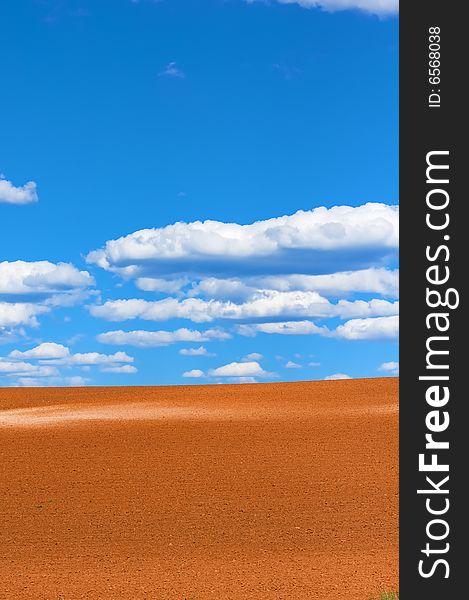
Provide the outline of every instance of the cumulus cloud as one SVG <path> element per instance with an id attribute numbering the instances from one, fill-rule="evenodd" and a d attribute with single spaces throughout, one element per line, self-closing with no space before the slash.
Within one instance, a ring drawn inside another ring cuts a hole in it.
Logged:
<path id="1" fill-rule="evenodd" d="M 233 362 L 211 370 L 207 373 L 212 377 L 270 377 L 274 375 L 265 371 L 257 361 L 250 361 L 248 362 Z"/>
<path id="2" fill-rule="evenodd" d="M 285 364 L 285 368 L 292 369 L 299 369 L 303 366 L 290 360 Z"/>
<path id="3" fill-rule="evenodd" d="M 38 197 L 36 187 L 36 183 L 32 181 L 27 182 L 25 185 L 17 187 L 10 181 L 0 176 L 0 203 L 4 203 L 20 205 L 34 203 L 38 201 Z"/>
<path id="4" fill-rule="evenodd" d="M 251 278 L 237 279 L 236 278 L 224 279 L 211 277 L 201 279 L 198 283 L 193 283 L 192 287 L 188 291 L 187 295 L 190 297 L 202 296 L 208 298 L 238 300 L 244 300 L 252 296 L 259 291 L 261 285 L 261 278 L 255 278 L 253 283 Z"/>
<path id="5" fill-rule="evenodd" d="M 228 383 L 241 384 L 249 384 L 256 383 L 258 382 L 256 378 L 254 377 L 230 377 L 226 379 L 227 384 Z"/>
<path id="6" fill-rule="evenodd" d="M 296 4 L 306 9 L 318 8 L 331 12 L 345 10 L 359 10 L 368 13 L 381 16 L 392 15 L 397 14 L 399 10 L 399 0 L 275 0 L 281 4 Z M 246 0 L 247 3 L 261 2 L 265 2 L 265 0 Z M 129 0 L 134 4 L 138 4 L 143 0 Z M 155 3 L 160 0 L 146 0 Z"/>
<path id="7" fill-rule="evenodd" d="M 262 354 L 254 352 L 245 356 L 241 359 L 243 362 L 256 361 L 262 360 L 264 358 Z"/>
<path id="8" fill-rule="evenodd" d="M 186 378 L 201 378 L 205 376 L 203 371 L 202 371 L 198 369 L 192 369 L 194 370 L 187 371 L 183 373 L 183 377 Z"/>
<path id="9" fill-rule="evenodd" d="M 171 298 L 155 301 L 148 301 L 140 299 L 109 301 L 100 306 L 91 306 L 90 311 L 93 316 L 112 321 L 120 321 L 138 318 L 146 320 L 160 321 L 176 318 L 187 319 L 197 323 L 208 322 L 218 319 L 247 319 L 255 317 L 279 316 L 293 309 L 297 315 L 301 310 L 307 314 L 316 316 L 323 315 L 327 310 L 328 301 L 314 292 L 305 293 L 285 292 L 266 292 L 264 295 L 242 304 L 236 304 L 230 301 L 206 300 L 195 298 L 189 298 L 182 300 Z"/>
<path id="10" fill-rule="evenodd" d="M 0 326 L 0 345 L 7 344 L 11 344 L 15 343 L 19 340 L 26 335 L 25 331 L 23 327 L 15 328 L 11 328 Z"/>
<path id="11" fill-rule="evenodd" d="M 121 351 L 109 355 L 93 352 L 72 354 L 66 346 L 52 342 L 45 342 L 25 351 L 15 350 L 11 351 L 7 358 L 0 357 L 0 377 L 17 378 L 13 385 L 34 387 L 41 386 L 82 385 L 87 381 L 79 376 L 63 377 L 59 369 L 61 367 L 68 369 L 76 368 L 88 371 L 95 366 L 101 367 L 101 371 L 111 373 L 137 373 L 136 367 L 132 365 L 134 358 Z"/>
<path id="12" fill-rule="evenodd" d="M 94 278 L 86 271 L 80 271 L 70 263 L 53 263 L 45 261 L 28 262 L 19 260 L 14 262 L 5 261 L 0 263 L 0 300 L 12 302 L 25 301 L 43 302 L 48 301 L 53 304 L 58 304 L 62 301 L 67 302 L 66 297 L 78 293 L 94 285 Z"/>
<path id="13" fill-rule="evenodd" d="M 70 377 L 53 377 L 40 379 L 36 377 L 20 377 L 11 385 L 14 387 L 64 387 L 62 386 L 71 387 L 81 387 L 86 385 L 88 380 L 80 376 L 74 376 Z"/>
<path id="14" fill-rule="evenodd" d="M 399 314 L 399 301 L 391 302 L 378 299 L 373 299 L 369 301 L 357 300 L 353 301 L 341 300 L 337 303 L 336 308 L 331 315 L 340 317 L 342 319 L 346 319 L 354 317 L 390 316 Z"/>
<path id="15" fill-rule="evenodd" d="M 337 373 L 325 377 L 324 379 L 327 380 L 343 380 L 350 379 L 352 378 L 348 375 L 343 373 Z"/>
<path id="16" fill-rule="evenodd" d="M 8 335 L 14 337 L 16 329 L 21 326 L 38 327 L 37 315 L 49 312 L 56 306 L 69 306 L 85 298 L 91 293 L 88 288 L 94 285 L 94 278 L 86 271 L 80 271 L 70 264 L 66 263 L 55 264 L 48 261 L 42 261 L 28 262 L 19 260 L 14 262 L 4 261 L 0 263 L 0 328 L 5 328 Z"/>
<path id="17" fill-rule="evenodd" d="M 399 293 L 399 271 L 382 268 L 370 268 L 353 271 L 333 273 L 325 275 L 305 275 L 301 274 L 264 276 L 222 279 L 214 277 L 206 277 L 195 283 L 185 292 L 187 296 L 236 301 L 248 301 L 269 293 L 269 291 L 286 292 L 300 291 L 307 292 L 315 292 L 327 297 L 341 297 L 356 294 L 375 294 L 391 298 L 397 298 Z M 299 271 L 303 265 L 298 265 Z M 183 293 L 180 287 L 178 292 Z"/>
<path id="18" fill-rule="evenodd" d="M 9 357 L 16 359 L 54 359 L 68 357 L 70 353 L 69 349 L 63 345 L 52 342 L 45 342 L 31 349 L 24 351 L 15 350 L 9 353 Z"/>
<path id="19" fill-rule="evenodd" d="M 210 329 L 205 331 L 191 330 L 183 328 L 173 331 L 154 331 L 138 330 L 126 332 L 121 330 L 107 332 L 98 335 L 96 339 L 101 343 L 105 344 L 122 345 L 130 345 L 140 347 L 151 347 L 166 346 L 174 343 L 183 342 L 205 342 L 213 340 L 225 340 L 231 338 L 230 334 L 220 329 Z"/>
<path id="20" fill-rule="evenodd" d="M 257 382 L 256 377 L 261 378 L 270 378 L 277 377 L 277 373 L 270 373 L 264 370 L 257 361 L 247 361 L 245 362 L 234 362 L 206 371 L 206 372 L 199 369 L 194 369 L 183 373 L 183 378 L 207 378 L 212 380 L 233 383 L 253 383 Z"/>
<path id="21" fill-rule="evenodd" d="M 184 348 L 180 350 L 179 349 L 179 354 L 185 356 L 201 356 L 210 357 L 215 356 L 215 354 L 208 352 L 204 346 L 201 346 L 197 348 Z"/>
<path id="22" fill-rule="evenodd" d="M 397 299 L 399 291 L 399 273 L 398 269 L 372 268 L 321 275 L 305 275 L 301 274 L 257 276 L 253 277 L 231 278 L 205 277 L 196 282 L 186 278 L 137 278 L 136 286 L 144 291 L 172 294 L 185 294 L 190 297 L 195 297 L 199 296 L 214 299 L 227 299 L 235 301 L 250 299 L 269 290 L 284 291 L 314 291 L 326 296 L 340 296 L 358 293 L 377 294 Z M 299 270 L 303 267 L 298 265 Z M 189 288 L 183 291 L 190 284 Z"/>
<path id="23" fill-rule="evenodd" d="M 121 321 L 139 318 L 144 320 L 159 321 L 177 318 L 190 320 L 197 323 L 210 322 L 218 319 L 239 320 L 262 319 L 276 317 L 334 317 L 347 318 L 357 316 L 367 316 L 390 315 L 398 313 L 398 303 L 375 299 L 368 301 L 359 300 L 353 301 L 341 300 L 335 305 L 315 292 L 282 292 L 266 290 L 247 302 L 237 304 L 230 301 L 204 300 L 197 298 L 188 298 L 181 300 L 170 298 L 154 301 L 135 299 L 108 301 L 101 305 L 93 305 L 88 308 L 93 316 L 111 321 Z"/>
<path id="24" fill-rule="evenodd" d="M 264 333 L 286 335 L 310 335 L 315 334 L 327 336 L 331 334 L 330 330 L 326 327 L 317 326 L 313 321 L 302 320 L 304 321 L 297 321 L 279 322 L 251 324 L 247 325 L 245 324 L 238 326 L 237 330 L 239 334 L 252 337 L 259 333 Z"/>
<path id="25" fill-rule="evenodd" d="M 236 273 L 280 273 L 285 274 L 298 272 L 298 263 L 309 273 L 328 273 L 345 269 L 339 267 L 362 268 L 378 266 L 396 253 L 398 245 L 398 207 L 375 203 L 369 203 L 358 207 L 340 206 L 329 208 L 321 207 L 308 211 L 299 211 L 292 215 L 278 217 L 245 225 L 212 221 L 181 222 L 161 228 L 145 229 L 106 243 L 104 248 L 88 253 L 88 262 L 127 277 L 160 277 L 168 274 L 187 273 L 209 275 Z"/>
<path id="26" fill-rule="evenodd" d="M 386 332 L 393 321 L 374 321 L 366 326 L 367 320 L 394 317 L 399 313 L 398 293 L 399 273 L 392 265 L 396 263 L 398 244 L 398 207 L 371 203 L 356 207 L 347 206 L 323 207 L 244 225 L 214 221 L 179 223 L 160 228 L 144 229 L 118 239 L 107 241 L 103 248 L 91 252 L 87 257 L 88 262 L 135 281 L 137 288 L 149 293 L 161 294 L 165 297 L 112 299 L 86 307 L 92 316 L 114 322 L 122 322 L 136 319 L 155 322 L 183 319 L 196 323 L 232 322 L 236 333 L 247 336 L 263 333 L 285 335 L 316 335 L 340 339 L 381 339 L 392 334 Z M 174 331 L 111 331 L 98 335 L 98 341 L 110 344 L 129 344 L 142 347 L 163 346 L 179 342 L 202 342 L 220 338 L 209 333 L 184 328 Z M 213 370 L 203 373 L 209 378 L 263 377 L 257 373 L 220 375 Z M 207 356 L 205 348 L 184 349 L 179 352 L 186 356 Z M 252 353 L 235 364 L 258 363 L 262 356 Z M 323 324 L 326 319 L 346 321 L 340 327 Z M 365 322 L 366 332 L 358 333 L 359 321 Z"/>
<path id="27" fill-rule="evenodd" d="M 314 322 L 306 320 L 300 321 L 276 322 L 249 324 L 242 324 L 237 327 L 237 332 L 242 335 L 253 337 L 258 333 L 262 333 L 286 335 L 319 335 L 327 337 L 334 337 L 347 340 L 364 340 L 397 339 L 399 331 L 399 316 L 384 316 L 379 317 L 352 319 L 347 321 L 343 324 L 338 326 L 335 330 L 331 330 L 324 326 L 318 326 Z"/>
<path id="28" fill-rule="evenodd" d="M 283 276 L 262 277 L 257 279 L 258 285 L 266 289 L 273 289 L 281 291 L 299 290 L 306 291 L 314 291 L 327 296 L 338 296 L 353 293 L 363 293 L 378 294 L 394 298 L 399 296 L 399 273 L 398 269 L 374 268 L 352 271 L 340 272 L 323 275 L 303 275 L 299 274 Z"/>
<path id="29" fill-rule="evenodd" d="M 320 8 L 326 11 L 357 10 L 376 15 L 383 16 L 398 14 L 399 8 L 399 0 L 275 0 L 281 4 L 297 4 L 305 8 Z M 246 0 L 250 3 L 261 0 Z"/>
<path id="30" fill-rule="evenodd" d="M 17 376 L 15 375 L 23 374 L 34 375 L 34 377 L 49 377 L 58 375 L 58 371 L 55 367 L 51 367 L 31 364 L 23 361 L 10 361 L 0 357 L 0 375 Z"/>
<path id="31" fill-rule="evenodd" d="M 24 362 L 20 363 L 17 363 L 0 358 L 0 373 L 4 374 L 9 373 L 27 372 L 34 369 L 34 366 Z"/>
<path id="32" fill-rule="evenodd" d="M 14 328 L 22 325 L 36 327 L 38 323 L 36 316 L 50 311 L 49 307 L 37 305 L 30 303 L 9 303 L 0 301 L 0 327 L 5 328 Z"/>
<path id="33" fill-rule="evenodd" d="M 115 366 L 105 367 L 101 369 L 103 372 L 114 373 L 132 374 L 137 372 L 137 368 L 135 366 L 131 365 L 122 365 L 120 366 Z"/>
<path id="34" fill-rule="evenodd" d="M 358 340 L 397 339 L 399 334 L 399 320 L 398 316 L 383 317 L 359 319 L 352 319 L 341 325 L 336 328 L 335 333 L 336 337 L 348 340 Z"/>
<path id="35" fill-rule="evenodd" d="M 392 375 L 399 375 L 399 362 L 393 361 L 388 361 L 390 362 L 386 362 L 382 363 L 378 369 L 378 371 L 388 372 Z"/>
<path id="36" fill-rule="evenodd" d="M 102 354 L 97 352 L 79 353 L 72 354 L 66 346 L 52 342 L 45 342 L 25 351 L 14 350 L 10 352 L 8 359 L 0 358 L 0 374 L 8 372 L 12 374 L 27 373 L 27 376 L 56 378 L 61 375 L 56 367 L 77 368 L 84 370 L 89 370 L 94 366 L 100 366 L 102 371 L 112 373 L 134 373 L 138 370 L 132 365 L 128 363 L 134 363 L 134 358 L 122 351 L 118 351 L 113 354 Z M 36 363 L 24 362 L 25 358 Z"/>
<path id="37" fill-rule="evenodd" d="M 117 363 L 130 363 L 134 362 L 134 358 L 121 351 L 109 355 L 96 352 L 80 353 L 71 354 L 65 357 L 47 360 L 48 364 L 52 364 L 72 366 L 115 365 Z"/>
<path id="38" fill-rule="evenodd" d="M 172 294 L 179 292 L 181 289 L 189 283 L 189 278 L 183 278 L 166 279 L 162 278 L 145 278 L 143 277 L 136 280 L 136 286 L 143 291 L 156 292 Z"/>

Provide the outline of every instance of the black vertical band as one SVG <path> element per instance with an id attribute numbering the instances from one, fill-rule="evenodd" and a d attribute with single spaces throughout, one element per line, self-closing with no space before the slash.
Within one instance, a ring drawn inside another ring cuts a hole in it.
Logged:
<path id="1" fill-rule="evenodd" d="M 465 316 L 465 281 L 468 276 L 467 261 L 469 254 L 465 240 L 469 238 L 469 226 L 465 219 L 469 197 L 462 184 L 468 170 L 464 163 L 467 153 L 465 147 L 466 111 L 463 107 L 467 75 L 468 37 L 462 14 L 463 3 L 427 0 L 423 2 L 402 2 L 400 9 L 400 193 L 401 213 L 400 428 L 400 589 L 402 599 L 440 600 L 458 598 L 457 590 L 466 589 L 464 557 L 466 553 L 465 524 L 462 519 L 468 500 L 464 496 L 466 441 L 469 446 L 465 408 L 469 401 L 466 381 L 469 371 L 465 364 L 469 352 L 465 344 L 469 329 Z"/>

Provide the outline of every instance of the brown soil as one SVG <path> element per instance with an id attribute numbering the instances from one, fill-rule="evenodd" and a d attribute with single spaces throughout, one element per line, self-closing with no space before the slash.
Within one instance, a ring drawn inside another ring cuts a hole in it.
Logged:
<path id="1" fill-rule="evenodd" d="M 240 600 L 366 600 L 382 591 L 398 589 L 398 380 L 380 379 L 267 384 L 139 388 L 0 389 L 0 441 L 2 452 L 0 467 L 0 598 L 7 600 L 143 600 Z"/>

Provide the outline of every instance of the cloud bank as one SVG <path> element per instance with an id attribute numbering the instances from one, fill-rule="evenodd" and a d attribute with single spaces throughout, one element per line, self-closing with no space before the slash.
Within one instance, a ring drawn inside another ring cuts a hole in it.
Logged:
<path id="1" fill-rule="evenodd" d="M 242 324 L 237 327 L 237 332 L 242 335 L 252 337 L 259 333 L 275 334 L 282 335 L 315 335 L 352 341 L 363 340 L 397 340 L 399 333 L 399 318 L 397 315 L 386 317 L 376 317 L 360 319 L 352 319 L 339 326 L 333 331 L 325 326 L 319 326 L 310 320 L 283 322 L 277 322 L 250 324 Z"/>
<path id="2" fill-rule="evenodd" d="M 44 342 L 25 351 L 15 350 L 11 351 L 7 357 L 0 357 L 0 377 L 12 379 L 10 385 L 22 387 L 28 386 L 35 387 L 42 386 L 85 385 L 88 380 L 78 375 L 64 376 L 61 369 L 76 369 L 89 371 L 93 367 L 99 367 L 102 372 L 118 374 L 132 374 L 137 372 L 137 368 L 132 364 L 135 359 L 122 351 L 107 355 L 96 352 L 80 353 L 72 353 L 68 347 L 54 342 Z"/>
<path id="3" fill-rule="evenodd" d="M 213 340 L 225 340 L 231 338 L 230 334 L 220 329 L 210 329 L 205 331 L 191 330 L 184 327 L 174 331 L 156 331 L 136 330 L 127 332 L 120 330 L 103 333 L 97 336 L 97 341 L 104 344 L 119 345 L 129 345 L 139 347 L 154 347 L 165 346 L 180 342 L 207 342 Z"/>
<path id="4" fill-rule="evenodd" d="M 163 321 L 173 319 L 185 319 L 198 323 L 211 322 L 215 320 L 244 320 L 272 318 L 335 317 L 345 318 L 354 317 L 362 317 L 398 314 L 399 303 L 376 299 L 369 301 L 358 300 L 351 302 L 344 299 L 335 304 L 315 292 L 287 292 L 265 291 L 256 296 L 253 300 L 240 304 L 229 301 L 205 300 L 193 298 L 181 300 L 171 298 L 155 301 L 135 299 L 108 301 L 101 305 L 92 305 L 89 309 L 93 316 L 110 321 L 123 321 L 137 318 L 150 321 Z"/>
<path id="5" fill-rule="evenodd" d="M 10 337 L 14 339 L 19 326 L 38 327 L 38 315 L 49 313 L 54 307 L 71 306 L 86 298 L 92 293 L 90 288 L 95 285 L 94 278 L 86 271 L 80 271 L 70 263 L 52 263 L 48 261 L 40 261 L 30 262 L 19 260 L 12 262 L 6 261 L 0 262 L 0 331 L 1 337 Z"/>
<path id="6" fill-rule="evenodd" d="M 374 203 L 369 203 L 358 207 L 340 206 L 329 208 L 321 207 L 308 211 L 299 211 L 294 214 L 255 222 L 248 225 L 211 221 L 181 222 L 161 228 L 145 229 L 106 243 L 103 248 L 90 252 L 87 257 L 87 261 L 109 271 L 118 273 L 125 277 L 157 277 L 163 275 L 190 274 L 217 275 L 222 274 L 297 273 L 298 263 L 302 264 L 302 273 L 318 274 L 374 266 L 381 266 L 397 253 L 398 241 L 398 207 Z"/>

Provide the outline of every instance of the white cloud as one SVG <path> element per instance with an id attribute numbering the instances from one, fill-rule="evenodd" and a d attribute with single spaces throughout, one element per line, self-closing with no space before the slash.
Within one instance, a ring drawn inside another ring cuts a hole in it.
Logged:
<path id="1" fill-rule="evenodd" d="M 38 198 L 36 188 L 36 183 L 33 181 L 27 182 L 24 186 L 15 187 L 12 182 L 0 176 L 0 203 L 4 203 L 22 205 L 38 202 Z"/>
<path id="2" fill-rule="evenodd" d="M 96 338 L 100 343 L 118 345 L 130 345 L 140 347 L 151 347 L 166 346 L 170 344 L 181 342 L 204 342 L 212 340 L 225 340 L 231 338 L 230 334 L 220 329 L 211 329 L 204 331 L 191 330 L 184 328 L 173 331 L 151 331 L 139 330 L 126 332 L 121 330 L 107 332 L 100 334 Z"/>
<path id="3" fill-rule="evenodd" d="M 194 369 L 189 371 L 184 372 L 182 376 L 185 378 L 201 378 L 205 376 L 203 371 L 202 371 L 198 369 Z"/>
<path id="4" fill-rule="evenodd" d="M 92 366 L 101 366 L 102 372 L 117 373 L 134 373 L 138 371 L 133 365 L 127 364 L 133 362 L 134 358 L 121 351 L 110 355 L 100 354 L 95 352 L 71 354 L 68 348 L 59 344 L 50 342 L 42 344 L 24 352 L 16 350 L 11 352 L 8 359 L 0 358 L 0 376 L 17 377 L 13 385 L 22 387 L 57 386 L 82 386 L 88 381 L 80 376 L 63 377 L 57 367 L 77 368 L 81 370 L 89 371 Z M 25 358 L 38 362 L 34 364 L 20 360 Z"/>
<path id="5" fill-rule="evenodd" d="M 117 373 L 132 374 L 137 372 L 137 368 L 135 366 L 129 365 L 123 365 L 119 366 L 113 366 L 107 367 L 100 369 L 104 372 L 111 373 Z"/>
<path id="6" fill-rule="evenodd" d="M 165 66 L 158 74 L 160 77 L 181 78 L 185 78 L 185 73 L 178 67 L 176 62 L 172 61 Z"/>
<path id="7" fill-rule="evenodd" d="M 399 362 L 393 361 L 389 361 L 391 362 L 386 362 L 382 363 L 378 369 L 378 371 L 381 371 L 388 372 L 394 375 L 398 375 L 399 373 Z"/>
<path id="8" fill-rule="evenodd" d="M 248 384 L 257 383 L 257 382 L 256 378 L 252 377 L 230 377 L 226 379 L 227 384 L 228 383 L 241 384 Z"/>
<path id="9" fill-rule="evenodd" d="M 182 287 L 186 286 L 189 282 L 188 278 L 177 278 L 173 279 L 155 278 L 138 278 L 136 281 L 136 287 L 144 291 L 166 293 L 171 294 L 179 292 Z"/>
<path id="10" fill-rule="evenodd" d="M 189 298 L 182 300 L 171 298 L 155 301 L 136 299 L 109 301 L 100 306 L 91 306 L 90 311 L 93 316 L 112 321 L 120 321 L 138 318 L 146 320 L 161 321 L 176 318 L 187 319 L 197 323 L 208 322 L 218 319 L 231 319 L 262 318 L 268 316 L 277 316 L 293 311 L 297 314 L 301 312 L 316 316 L 324 315 L 328 309 L 328 301 L 314 292 L 275 292 L 271 291 L 251 301 L 241 304 L 236 304 L 230 301 L 206 300 L 195 298 Z"/>
<path id="11" fill-rule="evenodd" d="M 63 345 L 51 342 L 45 342 L 29 350 L 25 351 L 14 350 L 8 355 L 12 358 L 17 359 L 25 358 L 26 359 L 54 359 L 67 357 L 70 353 L 69 349 Z"/>
<path id="12" fill-rule="evenodd" d="M 275 0 L 281 4 L 297 4 L 307 9 L 316 8 L 320 8 L 331 12 L 350 9 L 357 9 L 369 13 L 379 15 L 390 15 L 397 14 L 399 10 L 399 0 Z M 266 2 L 266 0 L 245 0 L 249 3 L 260 2 Z M 144 0 L 130 0 L 130 3 L 137 4 Z M 146 0 L 155 3 L 161 0 Z"/>
<path id="13" fill-rule="evenodd" d="M 299 274 L 262 276 L 224 279 L 212 277 L 204 278 L 191 286 L 186 293 L 190 298 L 200 296 L 205 298 L 238 301 L 252 300 L 270 291 L 285 292 L 301 291 L 306 292 L 316 292 L 325 296 L 333 296 L 338 297 L 357 293 L 376 294 L 393 298 L 397 298 L 399 293 L 399 271 L 382 268 L 371 268 L 354 271 L 332 273 L 325 275 L 305 275 Z M 300 264 L 297 269 L 302 269 Z"/>
<path id="14" fill-rule="evenodd" d="M 285 291 L 314 291 L 327 296 L 340 296 L 346 294 L 360 293 L 377 294 L 389 297 L 397 298 L 399 291 L 399 269 L 373 268 L 317 275 L 292 274 L 288 275 L 274 275 L 237 278 L 228 278 L 206 277 L 197 282 L 193 282 L 190 288 L 186 292 L 187 296 L 192 297 L 200 296 L 213 299 L 225 299 L 236 301 L 252 298 L 269 290 Z M 137 278 L 136 287 L 145 291 L 151 291 L 172 294 L 182 293 L 182 289 L 190 284 L 190 280 L 186 278 Z M 297 269 L 302 269 L 300 264 Z"/>
<path id="15" fill-rule="evenodd" d="M 60 387 L 64 386 L 69 387 L 80 387 L 87 384 L 87 380 L 80 376 L 64 377 L 58 377 L 44 378 L 42 379 L 34 377 L 19 377 L 13 384 L 14 387 Z"/>
<path id="16" fill-rule="evenodd" d="M 51 364 L 72 366 L 97 365 L 114 365 L 117 363 L 130 363 L 134 362 L 134 358 L 119 350 L 118 352 L 108 355 L 96 352 L 78 353 L 60 358 L 48 360 L 47 363 Z"/>
<path id="17" fill-rule="evenodd" d="M 73 376 L 71 377 L 67 377 L 62 380 L 63 384 L 67 385 L 65 386 L 79 387 L 83 386 L 87 384 L 88 380 L 80 376 Z"/>
<path id="18" fill-rule="evenodd" d="M 285 364 L 285 368 L 292 369 L 299 369 L 303 366 L 290 360 Z"/>
<path id="19" fill-rule="evenodd" d="M 25 362 L 18 362 L 10 361 L 0 358 L 0 373 L 3 374 L 15 373 L 35 371 L 35 366 Z"/>
<path id="20" fill-rule="evenodd" d="M 0 261 L 0 329 L 2 337 L 9 336 L 13 339 L 17 333 L 16 329 L 21 326 L 38 327 L 37 315 L 49 312 L 56 306 L 70 306 L 94 293 L 87 288 L 94 285 L 94 278 L 86 271 L 80 271 L 70 264 L 66 263 L 55 264 L 47 261 L 28 262 L 19 260 L 14 262 Z"/>
<path id="21" fill-rule="evenodd" d="M 248 336 L 264 333 L 286 335 L 317 335 L 347 339 L 375 339 L 391 337 L 392 322 L 378 320 L 397 316 L 400 303 L 388 300 L 398 297 L 398 271 L 383 267 L 397 258 L 398 238 L 398 207 L 381 204 L 367 204 L 359 207 L 345 206 L 315 209 L 245 225 L 212 221 L 175 224 L 160 228 L 146 229 L 106 243 L 102 249 L 90 253 L 86 260 L 107 270 L 135 280 L 136 286 L 144 291 L 170 295 L 174 297 L 113 299 L 87 307 L 91 315 L 109 321 L 119 322 L 136 319 L 154 322 L 185 318 L 193 323 L 234 322 L 236 333 Z M 98 335 L 98 341 L 110 344 L 128 344 L 144 347 L 163 346 L 179 342 L 202 342 L 230 337 L 225 331 L 222 336 L 182 328 L 175 331 L 111 331 Z M 208 356 L 205 347 L 183 348 L 179 354 L 187 356 Z M 336 329 L 312 321 L 319 319 L 340 319 L 346 322 Z M 255 377 L 259 374 L 217 375 L 215 369 L 204 374 L 208 377 Z M 252 353 L 234 364 L 258 363 L 260 355 Z M 358 332 L 360 320 L 365 331 Z"/>
<path id="22" fill-rule="evenodd" d="M 239 325 L 237 330 L 241 335 L 250 336 L 254 336 L 258 333 L 262 333 L 288 335 L 308 335 L 317 334 L 325 336 L 332 334 L 326 327 L 320 327 L 310 321 L 290 321 L 288 322 L 281 322 L 263 323 L 248 325 Z"/>
<path id="23" fill-rule="evenodd" d="M 237 300 L 244 300 L 259 291 L 260 282 L 262 280 L 257 279 L 252 284 L 250 279 L 246 280 L 234 279 L 224 279 L 212 277 L 208 277 L 193 285 L 187 294 L 191 297 L 200 296 L 211 298 Z M 259 286 L 254 288 L 258 281 Z"/>
<path id="24" fill-rule="evenodd" d="M 310 367 L 318 367 L 322 364 L 318 362 L 309 362 L 308 365 Z"/>
<path id="25" fill-rule="evenodd" d="M 0 263 L 0 300 L 15 301 L 27 301 L 32 298 L 36 301 L 52 300 L 54 304 L 59 303 L 59 299 L 84 290 L 89 287 L 94 285 L 94 278 L 86 271 L 80 271 L 70 263 L 53 263 L 45 261 L 28 262 L 19 260 L 14 262 L 5 261 Z"/>
<path id="26" fill-rule="evenodd" d="M 352 378 L 348 375 L 343 373 L 337 373 L 325 377 L 325 378 L 323 379 L 332 381 L 333 380 L 343 380 L 350 379 Z"/>
<path id="27" fill-rule="evenodd" d="M 183 373 L 183 377 L 188 378 L 202 378 L 207 377 L 211 379 L 220 380 L 231 383 L 257 383 L 256 377 L 264 378 L 277 377 L 277 373 L 270 373 L 264 370 L 258 362 L 254 361 L 249 362 L 233 362 L 205 372 L 199 369 L 194 369 Z"/>
<path id="28" fill-rule="evenodd" d="M 8 328 L 0 325 L 0 344 L 11 344 L 15 343 L 25 336 L 25 331 L 22 327 L 14 329 Z"/>
<path id="29" fill-rule="evenodd" d="M 237 330 L 238 333 L 245 336 L 254 336 L 258 333 L 276 334 L 285 335 L 311 335 L 315 334 L 327 337 L 335 337 L 348 340 L 394 339 L 398 337 L 399 329 L 399 318 L 397 315 L 389 316 L 353 319 L 346 321 L 343 325 L 339 325 L 335 330 L 331 330 L 324 326 L 320 327 L 313 322 L 307 320 L 299 321 L 277 322 L 238 325 Z M 343 314 L 347 314 L 345 310 Z"/>
<path id="30" fill-rule="evenodd" d="M 137 318 L 155 321 L 169 320 L 174 318 L 187 319 L 197 323 L 210 322 L 219 319 L 237 320 L 279 317 L 331 317 L 338 316 L 342 318 L 388 315 L 398 313 L 398 302 L 375 299 L 369 301 L 357 300 L 352 302 L 344 300 L 334 304 L 315 292 L 304 292 L 300 291 L 284 292 L 266 290 L 256 295 L 252 300 L 239 304 L 230 301 L 206 300 L 195 298 L 188 298 L 181 300 L 170 298 L 154 301 L 135 299 L 108 301 L 101 305 L 93 305 L 88 308 L 93 316 L 111 321 L 123 321 Z"/>
<path id="31" fill-rule="evenodd" d="M 208 352 L 204 346 L 201 346 L 197 348 L 184 348 L 180 350 L 179 349 L 179 354 L 185 356 L 201 356 L 210 357 L 215 356 L 215 354 Z"/>
<path id="32" fill-rule="evenodd" d="M 262 360 L 264 358 L 262 354 L 254 352 L 245 356 L 241 359 L 243 362 L 256 361 Z"/>
<path id="33" fill-rule="evenodd" d="M 359 319 L 353 319 L 339 326 L 335 331 L 335 336 L 347 340 L 363 340 L 386 339 L 397 339 L 399 332 L 399 316 L 388 316 L 384 317 Z"/>
<path id="34" fill-rule="evenodd" d="M 55 367 L 43 366 L 31 364 L 23 361 L 11 361 L 0 358 L 0 375 L 4 375 L 13 376 L 23 374 L 33 375 L 35 377 L 46 377 L 55 376 L 59 374 Z"/>
<path id="35" fill-rule="evenodd" d="M 399 314 L 399 301 L 391 302 L 379 299 L 373 299 L 369 301 L 357 300 L 353 301 L 341 300 L 336 304 L 336 308 L 332 316 L 338 316 L 342 319 L 347 319 L 353 317 L 391 316 Z"/>
<path id="36" fill-rule="evenodd" d="M 133 363 L 134 358 L 121 351 L 109 355 L 96 352 L 80 353 L 71 354 L 69 348 L 53 342 L 45 342 L 35 347 L 25 351 L 13 350 L 9 355 L 11 365 L 17 365 L 17 370 L 21 365 L 29 367 L 25 370 L 31 371 L 43 368 L 22 362 L 17 362 L 23 359 L 34 360 L 44 365 L 52 365 L 72 367 L 89 367 L 97 365 L 103 366 L 104 368 L 109 367 L 110 372 L 136 372 L 132 369 L 119 371 L 124 364 Z M 2 361 L 0 357 L 0 365 L 8 363 Z"/>
<path id="37" fill-rule="evenodd" d="M 336 267 L 360 268 L 369 267 L 384 260 L 390 255 L 395 255 L 398 245 L 398 207 L 375 203 L 370 203 L 358 207 L 340 206 L 329 208 L 321 207 L 308 211 L 299 211 L 292 215 L 278 217 L 245 225 L 212 221 L 181 222 L 161 228 L 145 229 L 106 243 L 104 248 L 89 253 L 87 261 L 108 270 L 132 277 L 156 277 L 170 273 L 201 273 L 205 275 L 238 271 L 244 275 L 250 271 L 254 273 L 297 273 L 299 263 L 311 273 L 345 270 Z"/>
<path id="38" fill-rule="evenodd" d="M 37 315 L 49 312 L 50 308 L 30 303 L 9 303 L 0 301 L 0 327 L 11 328 L 17 327 L 21 325 L 33 326 L 34 327 L 38 325 L 36 317 Z"/>
<path id="39" fill-rule="evenodd" d="M 53 342 L 46 342 L 25 351 L 13 350 L 7 358 L 0 357 L 0 376 L 17 377 L 13 385 L 34 387 L 41 386 L 68 386 L 83 385 L 88 381 L 79 376 L 63 377 L 57 367 L 76 368 L 87 372 L 94 366 L 100 366 L 103 372 L 116 373 L 134 373 L 138 370 L 132 365 L 128 363 L 134 363 L 134 358 L 121 351 L 108 355 L 95 352 L 71 354 L 69 348 Z M 24 358 L 34 362 L 25 362 Z"/>
<path id="40" fill-rule="evenodd" d="M 353 271 L 340 272 L 323 275 L 304 275 L 298 274 L 283 276 L 276 276 L 262 277 L 257 279 L 259 287 L 284 291 L 298 290 L 318 292 L 327 296 L 331 295 L 338 296 L 347 293 L 372 293 L 397 298 L 399 290 L 399 271 L 382 268 L 370 268 Z"/>
<path id="41" fill-rule="evenodd" d="M 381 16 L 398 14 L 399 8 L 399 0 L 276 0 L 281 4 L 297 4 L 305 8 L 320 8 L 327 11 L 337 11 L 354 9 Z M 261 0 L 246 0 L 250 3 Z"/>
<path id="42" fill-rule="evenodd" d="M 233 362 L 209 371 L 209 375 L 212 377 L 270 377 L 274 375 L 265 371 L 258 362 L 254 361 L 248 362 Z"/>

